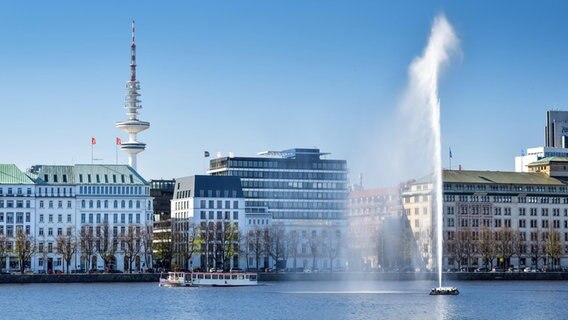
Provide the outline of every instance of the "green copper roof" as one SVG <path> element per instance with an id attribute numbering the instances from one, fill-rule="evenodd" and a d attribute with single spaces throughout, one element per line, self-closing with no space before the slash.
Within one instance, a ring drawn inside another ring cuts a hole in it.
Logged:
<path id="1" fill-rule="evenodd" d="M 39 184 L 131 184 L 148 184 L 145 179 L 140 176 L 133 168 L 127 165 L 76 164 L 72 166 L 42 165 L 33 166 L 28 175 L 34 179 Z"/>
<path id="2" fill-rule="evenodd" d="M 540 165 L 546 165 L 550 163 L 551 162 L 561 162 L 568 163 L 568 157 L 548 157 L 537 161 L 533 162 L 530 163 L 529 166 Z"/>
<path id="3" fill-rule="evenodd" d="M 443 179 L 444 183 L 460 183 L 483 184 L 513 184 L 536 185 L 566 185 L 561 181 L 551 177 L 544 173 L 529 173 L 513 172 L 491 171 L 467 171 L 443 170 Z"/>
<path id="4" fill-rule="evenodd" d="M 33 181 L 24 173 L 18 169 L 16 165 L 12 164 L 0 164 L 0 184 L 33 184 Z"/>

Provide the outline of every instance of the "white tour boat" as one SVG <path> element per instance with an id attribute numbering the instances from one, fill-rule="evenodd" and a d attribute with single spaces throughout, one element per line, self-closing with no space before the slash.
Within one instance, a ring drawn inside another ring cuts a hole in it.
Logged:
<path id="1" fill-rule="evenodd" d="M 159 286 L 174 287 L 180 287 L 191 286 L 191 273 L 181 272 L 168 272 L 167 275 L 163 274 L 160 274 Z"/>
<path id="2" fill-rule="evenodd" d="M 255 273 L 240 273 L 228 272 L 224 273 L 206 272 L 194 272 L 190 273 L 182 272 L 168 272 L 167 277 L 160 277 L 159 285 L 162 286 L 178 287 L 185 286 L 217 286 L 221 287 L 244 286 L 254 286 L 258 285 L 258 275 Z"/>

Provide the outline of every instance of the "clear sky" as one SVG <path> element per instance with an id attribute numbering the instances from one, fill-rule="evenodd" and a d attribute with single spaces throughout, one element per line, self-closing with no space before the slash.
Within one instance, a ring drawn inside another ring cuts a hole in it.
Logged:
<path id="1" fill-rule="evenodd" d="M 91 163 L 91 137 L 98 139 L 93 154 L 105 163 L 115 163 L 115 137 L 127 138 L 114 124 L 126 118 L 123 101 L 129 73 L 130 22 L 136 19 L 137 56 L 142 105 L 140 120 L 151 122 L 151 128 L 138 136 L 148 147 L 138 158 L 138 169 L 145 178 L 170 178 L 203 173 L 206 166 L 202 151 L 248 157 L 261 151 L 316 146 L 336 159 L 347 159 L 352 183 L 362 171 L 367 187 L 385 186 L 397 182 L 380 163 L 390 154 L 376 152 L 377 141 L 390 138 L 379 130 L 391 119 L 406 85 L 408 66 L 425 46 L 433 18 L 442 11 L 453 26 L 460 40 L 461 53 L 443 73 L 440 88 L 444 166 L 448 167 L 448 147 L 453 151 L 452 167 L 486 170 L 514 170 L 514 158 L 524 148 L 542 145 L 546 110 L 568 110 L 568 1 L 277 1 L 222 1 L 1 1 L 0 6 L 0 146 L 2 163 L 14 163 L 24 170 L 34 164 Z M 128 161 L 126 155 L 119 151 L 119 163 Z"/>

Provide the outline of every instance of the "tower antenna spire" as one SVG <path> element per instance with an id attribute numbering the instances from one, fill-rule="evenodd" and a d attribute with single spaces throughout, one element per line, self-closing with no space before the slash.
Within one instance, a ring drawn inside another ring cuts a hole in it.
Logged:
<path id="1" fill-rule="evenodd" d="M 137 134 L 149 128 L 150 127 L 150 123 L 138 119 L 138 110 L 142 108 L 139 98 L 140 83 L 136 78 L 136 55 L 135 32 L 135 22 L 133 19 L 132 24 L 132 32 L 131 55 L 130 68 L 131 74 L 130 79 L 126 84 L 126 88 L 127 92 L 125 101 L 125 105 L 127 120 L 117 122 L 116 127 L 128 134 L 128 140 L 121 143 L 120 148 L 128 154 L 129 164 L 133 169 L 137 170 L 137 154 L 145 150 L 146 144 L 142 142 L 138 141 Z"/>
<path id="2" fill-rule="evenodd" d="M 131 77 L 130 81 L 136 81 L 136 53 L 135 34 L 135 22 L 133 19 L 132 24 L 132 34 L 131 53 L 131 61 L 130 65 L 131 73 Z"/>

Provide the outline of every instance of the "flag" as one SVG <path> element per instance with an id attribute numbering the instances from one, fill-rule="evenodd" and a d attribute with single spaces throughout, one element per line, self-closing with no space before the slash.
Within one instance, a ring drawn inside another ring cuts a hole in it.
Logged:
<path id="1" fill-rule="evenodd" d="M 449 158 L 452 158 L 452 152 L 450 147 L 449 150 Z"/>
<path id="2" fill-rule="evenodd" d="M 91 144 L 94 145 L 96 144 L 96 139 L 97 138 L 93 137 L 91 139 Z"/>
<path id="3" fill-rule="evenodd" d="M 207 151 L 204 151 L 204 157 L 209 157 L 210 155 L 211 154 Z"/>
<path id="4" fill-rule="evenodd" d="M 121 145 L 121 139 L 118 137 L 116 137 L 116 145 Z"/>

